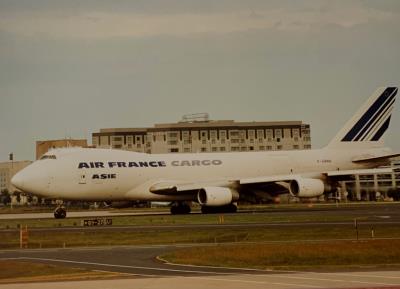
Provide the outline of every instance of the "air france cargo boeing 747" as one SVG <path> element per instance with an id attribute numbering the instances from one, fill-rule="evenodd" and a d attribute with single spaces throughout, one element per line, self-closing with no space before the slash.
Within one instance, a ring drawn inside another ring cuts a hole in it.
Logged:
<path id="1" fill-rule="evenodd" d="M 288 193 L 300 198 L 317 197 L 337 189 L 339 181 L 357 174 L 386 173 L 392 170 L 378 167 L 387 164 L 390 158 L 400 155 L 394 153 L 388 148 L 384 147 L 383 138 L 388 128 L 398 87 L 385 87 L 377 90 L 345 125 L 327 146 L 321 149 L 298 151 L 285 151 L 222 153 L 148 154 L 108 149 L 90 149 L 76 148 L 52 150 L 13 177 L 12 182 L 18 189 L 48 198 L 68 200 L 119 201 L 143 200 L 148 201 L 172 201 L 171 213 L 176 214 L 190 213 L 190 201 L 198 202 L 202 207 L 202 212 L 219 211 L 236 211 L 236 203 L 239 199 L 259 195 Z M 58 207 L 55 211 L 55 218 L 62 218 L 66 216 L 64 207 Z"/>

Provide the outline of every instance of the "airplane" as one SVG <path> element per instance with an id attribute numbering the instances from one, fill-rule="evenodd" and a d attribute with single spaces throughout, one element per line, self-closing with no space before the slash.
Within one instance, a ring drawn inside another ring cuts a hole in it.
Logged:
<path id="1" fill-rule="evenodd" d="M 28 192 L 47 198 L 67 200 L 106 201 L 142 201 L 173 202 L 171 214 L 190 214 L 190 202 L 196 202 L 200 204 L 203 213 L 218 212 L 236 212 L 238 199 L 254 194 L 276 194 L 287 193 L 300 198 L 313 198 L 331 192 L 339 187 L 339 181 L 358 174 L 386 173 L 391 172 L 391 168 L 378 168 L 383 165 L 387 165 L 390 159 L 400 155 L 384 145 L 384 137 L 389 125 L 398 87 L 382 87 L 377 90 L 324 148 L 307 150 L 211 153 L 149 154 L 119 150 L 87 148 L 66 148 L 49 151 L 36 161 L 16 174 L 12 179 L 12 184 L 21 191 Z M 62 206 L 58 206 L 54 212 L 55 218 L 64 218 L 67 210 Z"/>

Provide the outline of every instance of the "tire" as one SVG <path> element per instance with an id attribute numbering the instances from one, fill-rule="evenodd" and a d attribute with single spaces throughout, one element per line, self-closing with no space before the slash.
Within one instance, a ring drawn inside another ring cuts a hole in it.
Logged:
<path id="1" fill-rule="evenodd" d="M 56 208 L 55 212 L 54 210 L 54 215 L 55 219 L 62 219 L 66 218 L 66 210 L 62 208 Z"/>

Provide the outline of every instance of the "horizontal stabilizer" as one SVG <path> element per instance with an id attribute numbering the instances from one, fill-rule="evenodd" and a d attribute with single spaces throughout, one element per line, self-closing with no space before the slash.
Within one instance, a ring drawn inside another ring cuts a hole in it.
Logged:
<path id="1" fill-rule="evenodd" d="M 394 158 L 400 156 L 400 153 L 396 153 L 394 154 L 390 154 L 378 156 L 365 156 L 357 157 L 352 160 L 352 162 L 356 163 L 371 162 L 377 162 L 387 160 L 391 160 L 389 159 Z"/>

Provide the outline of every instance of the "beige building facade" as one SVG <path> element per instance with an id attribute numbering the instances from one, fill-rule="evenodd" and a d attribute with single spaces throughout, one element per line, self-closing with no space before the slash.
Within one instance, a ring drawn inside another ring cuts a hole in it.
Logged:
<path id="1" fill-rule="evenodd" d="M 120 149 L 146 153 L 167 153 L 222 152 L 257 151 L 288 150 L 295 150 L 310 149 L 311 145 L 310 126 L 299 121 L 265 122 L 236 122 L 232 120 L 220 120 L 216 121 L 208 120 L 203 121 L 183 121 L 175 123 L 155 124 L 154 127 L 144 128 L 118 128 L 100 129 L 100 131 L 92 134 L 92 147 Z"/>
<path id="2" fill-rule="evenodd" d="M 88 147 L 87 144 L 87 140 L 85 139 L 62 139 L 58 140 L 54 140 L 36 141 L 36 159 L 40 159 L 40 157 L 51 149 L 69 147 Z"/>
<path id="3" fill-rule="evenodd" d="M 4 190 L 9 190 L 7 191 L 11 193 L 17 190 L 16 189 L 11 183 L 12 178 L 16 173 L 32 163 L 31 161 L 11 161 L 7 162 L 0 162 L 0 192 Z"/>

